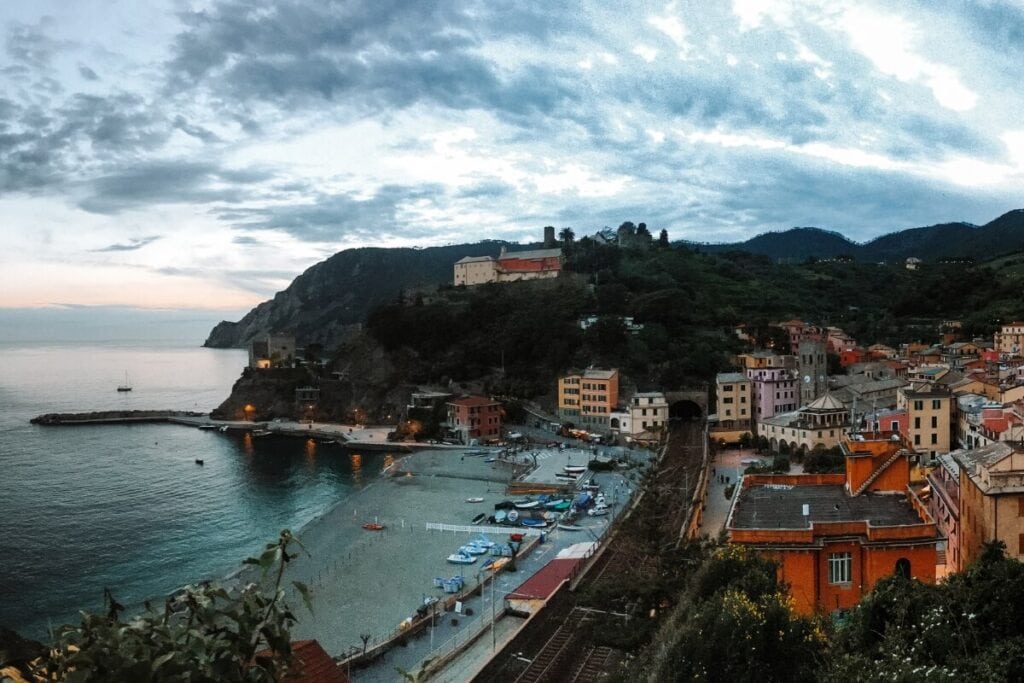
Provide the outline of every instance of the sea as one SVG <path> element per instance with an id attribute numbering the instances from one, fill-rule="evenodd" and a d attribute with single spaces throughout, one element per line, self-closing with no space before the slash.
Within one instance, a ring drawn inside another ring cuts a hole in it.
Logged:
<path id="1" fill-rule="evenodd" d="M 210 411 L 226 398 L 246 363 L 246 351 L 201 348 L 206 321 L 167 325 L 114 325 L 106 327 L 83 322 L 31 338 L 22 325 L 5 327 L 0 315 L 0 625 L 41 640 L 57 626 L 79 621 L 81 610 L 101 611 L 105 589 L 132 611 L 149 599 L 161 605 L 163 597 L 186 584 L 229 576 L 286 528 L 297 530 L 367 483 L 381 467 L 349 457 L 343 448 L 294 439 L 260 440 L 169 424 L 41 427 L 28 422 L 36 414 L 121 409 L 168 409 Z M 115 391 L 127 378 L 131 392 Z"/>

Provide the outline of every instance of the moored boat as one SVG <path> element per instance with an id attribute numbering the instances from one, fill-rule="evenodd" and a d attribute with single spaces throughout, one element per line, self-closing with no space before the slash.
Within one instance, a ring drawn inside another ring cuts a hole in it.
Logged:
<path id="1" fill-rule="evenodd" d="M 487 517 L 486 513 L 479 513 L 472 519 L 471 524 L 476 525 L 481 524 Z"/>
<path id="2" fill-rule="evenodd" d="M 528 517 L 525 517 L 520 520 L 520 522 L 523 526 L 532 527 L 543 527 L 547 525 L 547 523 L 545 520 Z"/>
<path id="3" fill-rule="evenodd" d="M 362 525 L 363 529 L 374 531 L 378 531 L 386 529 L 386 525 L 376 522 L 367 522 Z"/>
<path id="4" fill-rule="evenodd" d="M 535 500 L 530 501 L 515 501 L 514 504 L 517 509 L 524 510 L 536 508 L 540 506 L 540 502 Z"/>
<path id="5" fill-rule="evenodd" d="M 476 556 L 461 552 L 457 552 L 447 556 L 447 562 L 455 564 L 471 564 L 475 563 L 477 559 Z"/>
<path id="6" fill-rule="evenodd" d="M 563 468 L 566 473 L 573 474 L 581 474 L 587 470 L 587 466 L 575 466 L 567 465 L 563 467 Z"/>
<path id="7" fill-rule="evenodd" d="M 584 529 L 584 527 L 577 525 L 568 523 L 560 522 L 557 524 L 557 528 L 569 531 L 580 531 Z"/>
<path id="8" fill-rule="evenodd" d="M 218 428 L 217 425 L 211 424 L 201 424 L 196 427 L 201 430 L 214 430 Z"/>
<path id="9" fill-rule="evenodd" d="M 471 497 L 466 499 L 467 504 L 468 503 L 480 503 L 484 501 L 484 498 L 480 497 Z"/>

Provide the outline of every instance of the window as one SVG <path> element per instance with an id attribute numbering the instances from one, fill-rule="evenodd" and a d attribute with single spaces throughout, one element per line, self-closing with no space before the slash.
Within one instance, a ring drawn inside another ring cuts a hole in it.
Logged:
<path id="1" fill-rule="evenodd" d="M 921 439 L 920 434 L 915 434 L 914 437 L 914 445 L 920 445 L 921 441 Z"/>
<path id="2" fill-rule="evenodd" d="M 831 584 L 844 584 L 851 583 L 852 571 L 852 555 L 848 552 L 843 552 L 839 553 L 830 553 L 828 557 L 828 582 Z"/>
<path id="3" fill-rule="evenodd" d="M 1019 534 L 1018 543 L 1018 555 L 1024 555 L 1024 534 Z"/>
<path id="4" fill-rule="evenodd" d="M 740 403 L 746 404 L 746 397 L 744 396 L 742 397 L 740 397 Z"/>
<path id="5" fill-rule="evenodd" d="M 931 427 L 934 429 L 938 427 L 938 417 L 936 416 L 932 416 L 931 419 Z"/>
<path id="6" fill-rule="evenodd" d="M 941 408 L 941 400 L 939 399 L 936 399 L 932 400 L 932 409 L 933 409 L 937 410 Z"/>
<path id="7" fill-rule="evenodd" d="M 733 390 L 733 385 L 723 385 L 723 391 L 728 392 L 734 391 Z"/>
<path id="8" fill-rule="evenodd" d="M 733 403 L 733 398 L 731 397 L 725 397 L 722 399 L 724 404 L 729 404 Z"/>
<path id="9" fill-rule="evenodd" d="M 922 410 L 923 408 L 923 401 L 921 400 L 915 400 L 913 404 L 914 409 L 917 410 Z"/>
<path id="10" fill-rule="evenodd" d="M 919 417 L 915 417 L 914 420 L 914 428 L 916 429 L 920 429 L 921 425 L 921 418 Z"/>
<path id="11" fill-rule="evenodd" d="M 931 444 L 935 446 L 938 442 L 938 436 L 936 433 L 932 433 L 931 436 Z"/>
<path id="12" fill-rule="evenodd" d="M 1018 498 L 1018 517 L 1024 517 L 1024 495 L 1020 495 Z"/>

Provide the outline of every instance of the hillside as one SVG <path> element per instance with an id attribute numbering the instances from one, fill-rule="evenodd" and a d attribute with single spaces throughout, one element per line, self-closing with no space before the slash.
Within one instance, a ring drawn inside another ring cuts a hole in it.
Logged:
<path id="1" fill-rule="evenodd" d="M 464 256 L 497 255 L 503 242 L 487 242 L 420 249 L 406 248 L 365 248 L 345 250 L 311 267 L 295 279 L 289 287 L 256 307 L 238 322 L 221 321 L 210 333 L 203 346 L 221 348 L 245 346 L 258 334 L 274 331 L 293 333 L 302 344 L 319 343 L 329 347 L 337 344 L 347 331 L 364 322 L 369 312 L 377 306 L 394 301 L 405 290 L 436 286 L 451 281 L 453 263 Z"/>
<path id="2" fill-rule="evenodd" d="M 845 255 L 864 262 L 898 262 L 910 257 L 933 260 L 948 256 L 968 257 L 980 261 L 1008 253 L 1024 250 L 1024 209 L 1015 209 L 982 226 L 959 222 L 907 229 L 881 236 L 862 244 L 851 241 L 837 233 L 817 228 L 794 228 L 784 231 L 764 233 L 743 242 L 724 244 L 687 244 L 707 253 L 721 253 L 739 251 L 764 255 L 777 260 L 802 261 L 810 257 L 824 259 Z"/>

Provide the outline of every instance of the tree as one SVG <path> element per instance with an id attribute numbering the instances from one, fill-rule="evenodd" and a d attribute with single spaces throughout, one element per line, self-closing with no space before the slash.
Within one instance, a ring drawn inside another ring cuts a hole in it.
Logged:
<path id="1" fill-rule="evenodd" d="M 617 238 L 619 246 L 632 246 L 636 232 L 636 227 L 632 222 L 626 221 L 620 225 L 617 231 Z"/>
<path id="2" fill-rule="evenodd" d="M 662 229 L 659 234 L 658 238 L 657 243 L 659 247 L 666 248 L 670 246 L 668 233 L 666 229 Z"/>
<path id="3" fill-rule="evenodd" d="M 268 544 L 259 558 L 249 558 L 244 562 L 261 568 L 261 578 L 236 591 L 208 583 L 188 587 L 179 595 L 168 597 L 161 612 L 154 612 L 147 603 L 146 614 L 125 620 L 122 616 L 124 608 L 106 591 L 107 614 L 83 613 L 81 624 L 64 626 L 58 632 L 57 641 L 33 667 L 31 673 L 46 680 L 259 681 L 282 680 L 292 660 L 290 630 L 297 620 L 286 601 L 283 579 L 286 566 L 296 555 L 289 552 L 291 544 L 299 542 L 285 529 L 275 543 Z M 292 582 L 307 607 L 311 609 L 308 588 L 300 582 Z"/>
<path id="4" fill-rule="evenodd" d="M 562 242 L 564 247 L 570 247 L 574 243 L 575 237 L 575 233 L 571 227 L 564 227 L 559 233 L 559 238 Z"/>
<path id="5" fill-rule="evenodd" d="M 643 246 L 649 245 L 652 241 L 652 236 L 645 223 L 640 223 L 637 227 L 635 235 L 637 243 Z"/>

